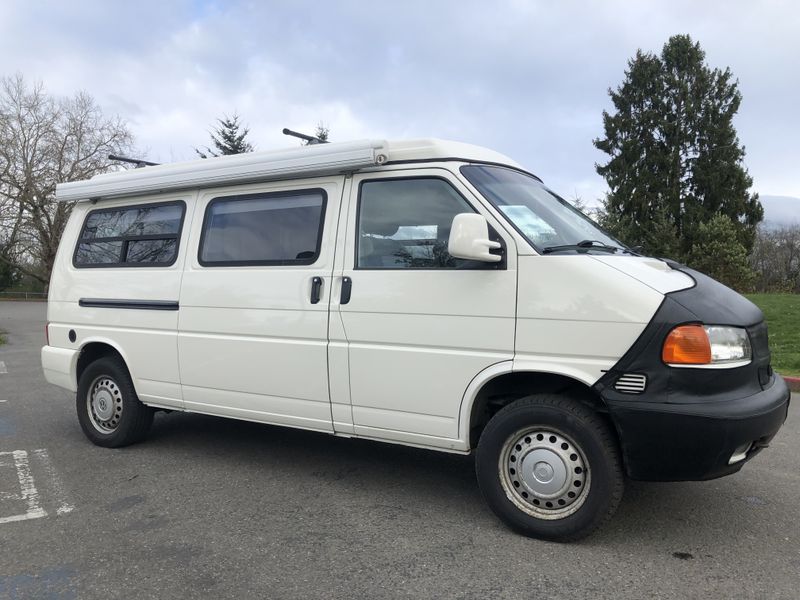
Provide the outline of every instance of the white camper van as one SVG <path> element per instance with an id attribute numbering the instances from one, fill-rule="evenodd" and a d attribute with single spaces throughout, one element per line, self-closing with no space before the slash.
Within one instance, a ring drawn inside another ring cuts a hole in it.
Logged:
<path id="1" fill-rule="evenodd" d="M 155 410 L 187 411 L 475 455 L 478 484 L 491 509 L 517 532 L 546 539 L 573 540 L 587 534 L 612 515 L 622 496 L 623 476 L 648 480 L 700 480 L 733 473 L 769 443 L 787 417 L 789 394 L 783 380 L 772 372 L 764 316 L 753 304 L 710 278 L 672 262 L 638 255 L 600 229 L 511 159 L 487 149 L 459 143 L 424 139 L 321 144 L 282 151 L 253 153 L 116 172 L 57 186 L 57 200 L 76 202 L 59 249 L 50 286 L 46 345 L 42 350 L 43 373 L 50 382 L 76 393 L 78 420 L 89 440 L 103 447 L 125 446 L 145 438 Z"/>

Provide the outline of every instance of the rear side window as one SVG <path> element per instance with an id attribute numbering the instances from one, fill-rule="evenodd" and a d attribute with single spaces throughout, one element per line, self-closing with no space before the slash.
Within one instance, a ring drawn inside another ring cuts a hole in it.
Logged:
<path id="1" fill-rule="evenodd" d="M 321 189 L 300 191 L 242 195 L 216 198 L 209 203 L 205 214 L 198 258 L 201 265 L 208 266 L 288 265 L 308 265 L 314 263 L 319 256 L 327 194 Z"/>
<path id="2" fill-rule="evenodd" d="M 94 210 L 89 212 L 83 226 L 75 252 L 73 262 L 76 267 L 103 267 L 170 266 L 176 261 L 186 203 L 179 201 L 169 203 L 153 204 Z"/>

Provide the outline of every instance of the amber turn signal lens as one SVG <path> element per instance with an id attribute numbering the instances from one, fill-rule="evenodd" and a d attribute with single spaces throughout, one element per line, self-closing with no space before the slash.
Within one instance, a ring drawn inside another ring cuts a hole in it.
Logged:
<path id="1" fill-rule="evenodd" d="M 707 332 L 702 325 L 683 325 L 671 330 L 664 343 L 662 353 L 662 361 L 668 364 L 710 364 L 712 360 L 711 347 Z"/>

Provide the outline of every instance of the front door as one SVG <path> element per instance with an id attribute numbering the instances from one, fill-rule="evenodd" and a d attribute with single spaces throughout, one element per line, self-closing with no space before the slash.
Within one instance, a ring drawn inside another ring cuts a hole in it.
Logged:
<path id="1" fill-rule="evenodd" d="M 328 380 L 328 310 L 336 234 L 344 177 L 334 177 L 303 182 L 265 184 L 207 191 L 200 194 L 190 245 L 191 250 L 181 288 L 178 348 L 183 397 L 187 410 L 326 431 L 332 430 Z"/>
<path id="2" fill-rule="evenodd" d="M 448 170 L 431 168 L 354 176 L 352 183 L 343 254 L 337 265 L 337 283 L 331 305 L 331 343 L 335 345 L 333 320 L 339 318 L 349 357 L 349 388 L 354 434 L 436 447 L 453 447 L 458 435 L 459 412 L 463 396 L 471 380 L 486 367 L 513 359 L 516 297 L 516 256 L 512 240 L 473 195 Z M 482 212 L 507 250 L 503 263 L 482 263 L 451 258 L 446 249 L 453 217 L 463 212 Z"/>

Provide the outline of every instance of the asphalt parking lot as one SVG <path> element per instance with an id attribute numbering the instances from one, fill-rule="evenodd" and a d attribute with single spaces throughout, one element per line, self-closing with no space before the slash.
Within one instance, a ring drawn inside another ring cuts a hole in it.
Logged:
<path id="1" fill-rule="evenodd" d="M 46 308 L 44 303 L 0 302 L 0 330 L 7 331 L 7 344 L 0 347 L 0 598 L 798 598 L 800 587 L 800 417 L 796 393 L 788 421 L 771 446 L 735 476 L 702 483 L 652 484 L 630 482 L 615 520 L 581 544 L 562 545 L 523 538 L 507 530 L 483 504 L 476 486 L 471 458 L 189 414 L 159 413 L 147 442 L 117 451 L 89 444 L 78 427 L 72 394 L 45 383 L 39 362 Z"/>

